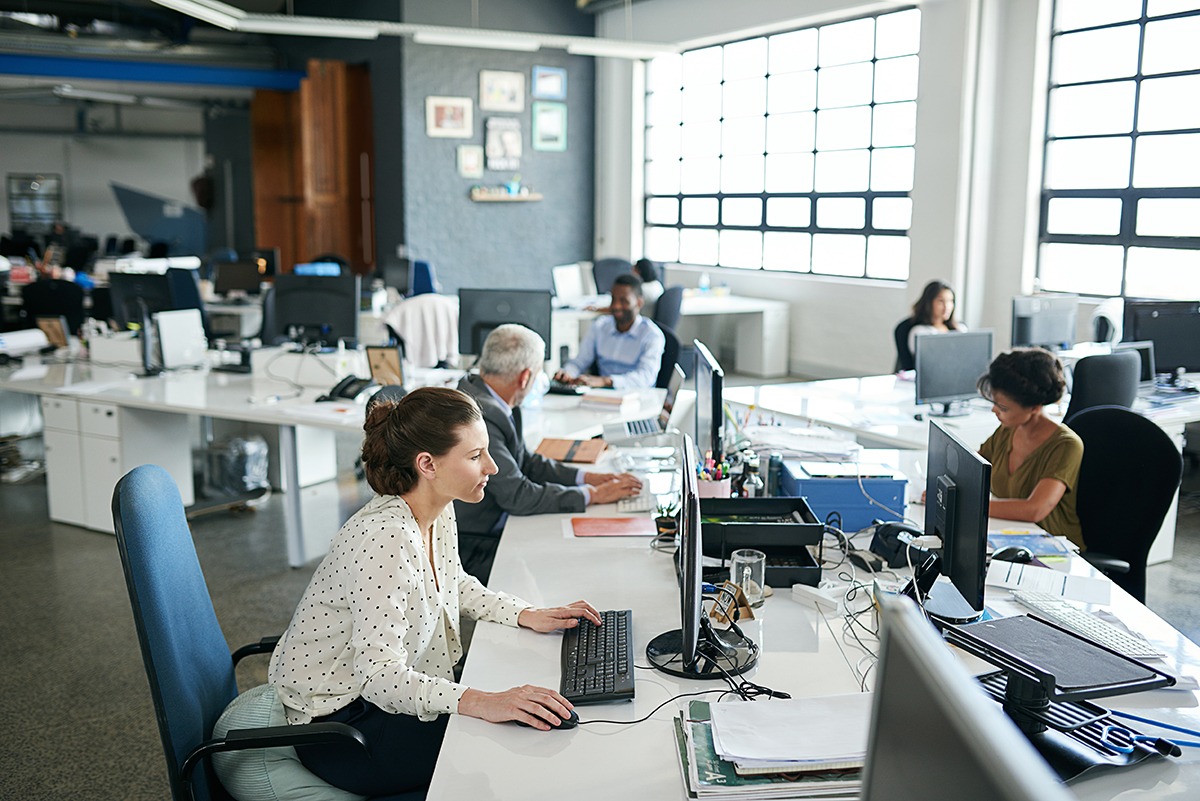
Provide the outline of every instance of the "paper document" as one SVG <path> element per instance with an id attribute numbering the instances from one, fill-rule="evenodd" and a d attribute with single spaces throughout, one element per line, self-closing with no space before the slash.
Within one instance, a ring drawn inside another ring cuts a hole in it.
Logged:
<path id="1" fill-rule="evenodd" d="M 787 700 L 773 700 L 768 703 L 725 702 L 711 705 L 714 745 L 718 753 L 726 759 L 739 761 L 844 762 L 862 760 L 866 752 L 872 704 L 872 693 L 855 693 L 823 697 Z"/>
<path id="2" fill-rule="evenodd" d="M 1070 575 L 1053 569 L 1028 564 L 993 561 L 989 565 L 985 582 L 987 586 L 1038 591 L 1060 596 L 1073 601 L 1105 605 L 1111 602 L 1111 585 L 1108 579 Z"/>

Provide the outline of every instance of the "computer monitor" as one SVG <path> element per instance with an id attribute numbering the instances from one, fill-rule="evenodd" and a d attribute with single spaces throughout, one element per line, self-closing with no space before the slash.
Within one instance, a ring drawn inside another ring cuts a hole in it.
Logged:
<path id="1" fill-rule="evenodd" d="M 132 324 L 141 326 L 148 316 L 161 311 L 168 311 L 176 308 L 173 298 L 169 279 L 165 273 L 110 273 L 108 277 L 112 309 L 112 316 L 119 330 L 127 328 Z"/>
<path id="2" fill-rule="evenodd" d="M 863 779 L 862 801 L 959 801 L 963 799 L 987 799 L 991 801 L 1069 801 L 1075 797 L 1065 790 L 1047 764 L 1002 710 L 984 691 L 908 599 L 884 596 L 878 599 L 882 617 L 881 637 Z"/>
<path id="3" fill-rule="evenodd" d="M 1014 297 L 1012 303 L 1012 347 L 1041 347 L 1051 350 L 1064 350 L 1074 346 L 1079 298 L 1075 295 L 1055 294 L 1038 294 Z"/>
<path id="4" fill-rule="evenodd" d="M 747 641 L 714 630 L 703 608 L 702 581 L 702 527 L 696 470 L 701 460 L 692 438 L 684 433 L 681 445 L 681 500 L 677 557 L 677 570 L 680 586 L 680 628 L 667 631 L 653 638 L 647 645 L 647 657 L 653 667 L 670 675 L 686 678 L 719 680 L 725 676 L 739 674 L 754 667 L 757 661 L 757 650 Z"/>
<path id="5" fill-rule="evenodd" d="M 248 294 L 258 294 L 264 275 L 260 270 L 259 262 L 252 261 L 224 262 L 215 265 L 215 272 L 214 291 L 219 295 L 223 296 L 236 292 Z"/>
<path id="6" fill-rule="evenodd" d="M 352 274 L 333 276 L 307 276 L 291 274 L 275 276 L 273 296 L 275 330 L 269 333 L 268 341 L 282 337 L 297 342 L 333 347 L 341 340 L 358 341 L 361 277 Z"/>
<path id="7" fill-rule="evenodd" d="M 966 414 L 965 405 L 959 402 L 978 397 L 977 380 L 988 370 L 992 357 L 993 333 L 989 330 L 970 332 L 956 332 L 918 336 L 915 341 L 915 387 L 917 404 L 942 404 L 942 410 L 933 412 L 941 417 Z"/>
<path id="8" fill-rule="evenodd" d="M 991 467 L 990 463 L 936 421 L 929 421 L 925 533 L 942 539 L 941 571 L 952 583 L 937 582 L 925 602 L 926 611 L 940 620 L 954 624 L 968 622 L 979 617 L 983 611 Z"/>
<path id="9" fill-rule="evenodd" d="M 1138 353 L 1140 360 L 1140 371 L 1139 382 L 1147 386 L 1155 382 L 1156 363 L 1153 340 L 1144 342 L 1130 342 L 1114 343 L 1112 347 L 1113 352 L 1125 350 L 1132 350 Z"/>
<path id="10" fill-rule="evenodd" d="M 293 274 L 300 276 L 310 276 L 331 277 L 340 276 L 343 271 L 342 266 L 335 262 L 317 261 L 319 262 L 300 263 L 296 264 L 293 269 Z"/>
<path id="11" fill-rule="evenodd" d="M 411 272 L 409 260 L 393 257 L 384 260 L 379 268 L 379 274 L 385 286 L 394 289 L 404 298 L 411 293 Z"/>
<path id="12" fill-rule="evenodd" d="M 252 260 L 255 261 L 262 276 L 274 276 L 277 272 L 280 259 L 280 250 L 277 246 L 267 248 L 259 248 L 252 251 Z"/>
<path id="13" fill-rule="evenodd" d="M 723 456 L 723 370 L 706 346 L 698 340 L 694 340 L 694 370 L 696 393 L 695 416 L 695 433 L 697 445 L 702 451 L 710 452 L 716 458 Z"/>
<path id="14" fill-rule="evenodd" d="M 1153 341 L 1157 369 L 1162 372 L 1173 372 L 1182 367 L 1187 372 L 1200 372 L 1200 302 L 1125 299 L 1122 340 L 1127 342 L 1142 341 Z"/>
<path id="15" fill-rule="evenodd" d="M 545 344 L 544 359 L 550 359 L 551 327 L 551 293 L 546 290 L 520 289 L 491 289 L 459 288 L 459 352 L 463 354 L 480 354 L 484 343 L 490 332 L 504 323 L 518 323 L 541 335 Z"/>

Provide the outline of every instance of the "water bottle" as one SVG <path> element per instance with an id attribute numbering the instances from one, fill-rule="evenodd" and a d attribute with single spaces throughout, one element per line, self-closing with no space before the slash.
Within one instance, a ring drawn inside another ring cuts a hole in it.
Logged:
<path id="1" fill-rule="evenodd" d="M 709 274 L 705 272 L 699 277 L 698 288 L 701 292 L 706 292 L 710 290 L 711 282 Z"/>
<path id="2" fill-rule="evenodd" d="M 742 486 L 742 496 L 746 498 L 759 498 L 764 496 L 765 492 L 765 486 L 759 472 L 759 461 L 757 455 L 751 455 L 748 459 L 746 465 L 746 477 Z"/>
<path id="3" fill-rule="evenodd" d="M 782 466 L 783 458 L 781 453 L 777 452 L 772 452 L 769 457 L 767 476 L 767 495 L 773 497 L 780 495 L 781 491 L 780 485 L 782 472 Z"/>

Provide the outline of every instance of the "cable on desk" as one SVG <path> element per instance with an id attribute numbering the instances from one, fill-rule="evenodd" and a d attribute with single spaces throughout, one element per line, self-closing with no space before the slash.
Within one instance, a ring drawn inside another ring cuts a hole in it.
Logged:
<path id="1" fill-rule="evenodd" d="M 715 692 L 726 692 L 725 690 L 719 689 L 709 689 L 696 692 L 680 694 L 667 699 L 645 716 L 636 720 L 626 721 L 609 720 L 603 719 L 579 720 L 577 725 L 586 725 L 598 723 L 602 723 L 614 725 L 631 725 L 643 722 L 649 719 L 661 709 L 668 704 L 679 699 L 683 698 L 699 696 Z"/>
<path id="2" fill-rule="evenodd" d="M 1136 721 L 1169 730 L 1197 737 L 1200 737 L 1200 731 L 1186 728 L 1174 725 L 1148 718 L 1114 710 L 1110 710 L 1110 715 Z M 1184 747 L 1193 747 L 1200 748 L 1200 742 L 1196 742 L 1171 740 L 1173 744 Z"/>

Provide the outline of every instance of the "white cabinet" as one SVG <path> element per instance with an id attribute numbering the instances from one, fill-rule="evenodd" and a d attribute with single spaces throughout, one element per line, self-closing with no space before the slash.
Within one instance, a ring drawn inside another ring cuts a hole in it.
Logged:
<path id="1" fill-rule="evenodd" d="M 116 482 L 132 468 L 145 463 L 158 464 L 168 471 L 178 486 L 185 506 L 194 502 L 188 420 L 187 416 L 44 395 L 41 400 L 45 425 L 46 466 L 50 517 L 54 520 L 112 533 L 111 498 Z"/>

